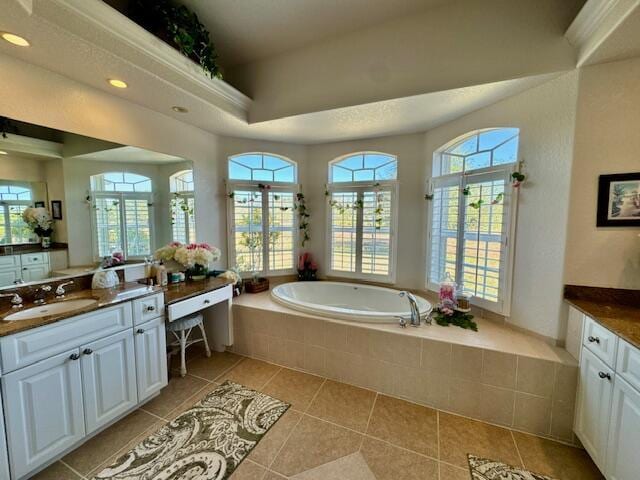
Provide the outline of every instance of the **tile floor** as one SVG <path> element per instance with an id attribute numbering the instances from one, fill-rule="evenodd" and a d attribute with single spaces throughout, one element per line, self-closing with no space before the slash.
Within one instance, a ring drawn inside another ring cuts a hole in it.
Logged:
<path id="1" fill-rule="evenodd" d="M 388 480 L 469 480 L 465 453 L 489 457 L 563 480 L 586 480 L 603 478 L 585 452 L 556 442 L 414 404 L 371 391 L 229 353 L 215 353 L 208 359 L 195 349 L 188 363 L 189 374 L 182 379 L 176 374 L 159 396 L 101 433 L 33 478 L 37 480 L 71 480 L 88 479 L 164 423 L 191 406 L 221 382 L 230 379 L 290 403 L 292 407 L 273 427 L 232 476 L 231 480 Z"/>

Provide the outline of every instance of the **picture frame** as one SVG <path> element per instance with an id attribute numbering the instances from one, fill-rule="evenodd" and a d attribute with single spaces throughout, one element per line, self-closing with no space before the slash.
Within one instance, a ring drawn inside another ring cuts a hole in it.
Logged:
<path id="1" fill-rule="evenodd" d="M 55 220 L 62 220 L 62 201 L 58 200 L 52 200 L 51 203 L 51 210 L 52 218 Z"/>
<path id="2" fill-rule="evenodd" d="M 45 202 L 43 201 L 38 201 L 34 202 L 34 207 L 37 208 L 44 208 L 45 206 Z"/>
<path id="3" fill-rule="evenodd" d="M 640 172 L 632 173 L 600 175 L 598 183 L 597 227 L 628 227 L 632 226 L 640 227 Z"/>

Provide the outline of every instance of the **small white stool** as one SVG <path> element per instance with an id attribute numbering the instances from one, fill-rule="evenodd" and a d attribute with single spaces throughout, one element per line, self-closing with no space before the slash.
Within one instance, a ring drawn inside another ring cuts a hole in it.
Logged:
<path id="1" fill-rule="evenodd" d="M 170 344 L 171 347 L 180 347 L 181 363 L 180 373 L 183 378 L 187 374 L 185 356 L 186 348 L 198 342 L 204 342 L 206 356 L 210 358 L 211 352 L 208 343 L 203 323 L 203 315 L 199 312 L 174 321 L 168 324 L 167 329 L 175 336 L 176 341 Z M 195 326 L 199 327 L 202 334 L 202 339 L 188 340 L 192 330 Z"/>

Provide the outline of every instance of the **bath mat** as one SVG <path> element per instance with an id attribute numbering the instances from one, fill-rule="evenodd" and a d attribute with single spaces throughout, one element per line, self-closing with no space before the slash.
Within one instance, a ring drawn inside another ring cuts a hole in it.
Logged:
<path id="1" fill-rule="evenodd" d="M 514 467 L 503 463 L 479 457 L 469 454 L 468 459 L 469 466 L 472 477 L 472 480 L 557 480 L 550 477 L 538 474 L 519 468 Z"/>
<path id="2" fill-rule="evenodd" d="M 204 480 L 222 480 L 227 479 L 273 425 L 290 408 L 288 404 L 230 381 L 226 381 L 191 408 L 149 436 L 94 477 L 94 480 L 170 480 L 177 479 Z"/>

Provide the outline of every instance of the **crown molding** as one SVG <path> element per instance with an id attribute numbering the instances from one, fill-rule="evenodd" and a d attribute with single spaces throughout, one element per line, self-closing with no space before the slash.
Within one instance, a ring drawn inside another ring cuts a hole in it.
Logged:
<path id="1" fill-rule="evenodd" d="M 62 158 L 62 152 L 63 146 L 61 143 L 34 138 L 16 134 L 7 133 L 7 138 L 0 137 L 0 150 L 4 150 L 19 155 L 25 155 L 29 157 L 50 158 Z"/>
<path id="2" fill-rule="evenodd" d="M 567 30 L 565 36 L 573 46 L 578 48 L 585 44 L 588 39 L 592 37 L 592 35 L 619 2 L 619 0 L 588 0 L 580 11 Z"/>

